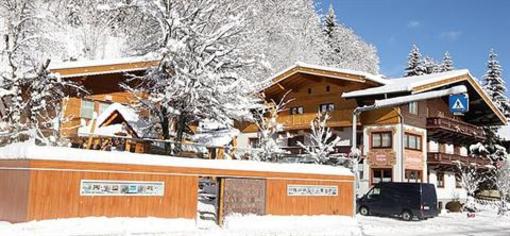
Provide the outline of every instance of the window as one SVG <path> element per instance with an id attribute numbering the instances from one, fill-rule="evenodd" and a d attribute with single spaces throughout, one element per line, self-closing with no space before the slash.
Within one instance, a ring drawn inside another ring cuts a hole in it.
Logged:
<path id="1" fill-rule="evenodd" d="M 461 185 L 462 179 L 462 178 L 460 174 L 458 173 L 456 173 L 455 176 L 456 188 L 462 188 L 462 183 Z"/>
<path id="2" fill-rule="evenodd" d="M 418 103 L 416 102 L 412 102 L 408 104 L 409 113 L 411 114 L 418 115 Z"/>
<path id="3" fill-rule="evenodd" d="M 406 133 L 404 137 L 404 144 L 406 149 L 417 150 L 422 150 L 421 136 L 419 135 L 412 134 Z"/>
<path id="4" fill-rule="evenodd" d="M 372 188 L 367 194 L 367 198 L 369 199 L 378 198 L 380 195 L 380 188 Z"/>
<path id="5" fill-rule="evenodd" d="M 325 112 L 330 112 L 334 110 L 335 108 L 334 104 L 332 103 L 328 103 L 326 104 L 321 104 L 319 108 L 319 111 L 324 113 Z"/>
<path id="6" fill-rule="evenodd" d="M 99 104 L 99 108 L 98 115 L 103 113 L 110 105 L 109 103 L 101 102 Z"/>
<path id="7" fill-rule="evenodd" d="M 93 118 L 94 108 L 94 102 L 89 100 L 81 100 L 80 117 L 83 118 L 91 119 Z"/>
<path id="8" fill-rule="evenodd" d="M 444 186 L 444 172 L 436 172 L 437 186 L 439 188 L 443 188 Z"/>
<path id="9" fill-rule="evenodd" d="M 384 168 L 380 169 L 372 169 L 372 178 L 371 183 L 374 184 L 381 182 L 391 182 L 392 180 L 392 169 L 390 168 Z"/>
<path id="10" fill-rule="evenodd" d="M 298 143 L 299 142 L 303 144 L 304 144 L 304 136 L 300 135 L 299 136 L 295 136 L 288 138 L 287 145 L 289 147 L 299 146 Z"/>
<path id="11" fill-rule="evenodd" d="M 407 179 L 407 182 L 416 182 L 414 183 L 422 182 L 421 174 L 422 172 L 418 170 L 406 170 L 405 173 L 405 179 Z"/>
<path id="12" fill-rule="evenodd" d="M 311 94 L 312 93 L 312 89 L 310 88 L 308 88 L 308 94 Z"/>
<path id="13" fill-rule="evenodd" d="M 372 143 L 372 148 L 391 148 L 392 146 L 392 133 L 390 132 L 378 132 L 376 133 L 372 133 L 371 136 L 372 140 L 371 145 Z"/>
<path id="14" fill-rule="evenodd" d="M 259 138 L 249 138 L 248 143 L 249 141 L 249 146 L 252 148 L 257 148 L 259 143 Z"/>
<path id="15" fill-rule="evenodd" d="M 326 86 L 326 92 L 330 92 L 330 86 L 328 86 L 330 85 Z"/>
<path id="16" fill-rule="evenodd" d="M 290 110 L 290 114 L 292 115 L 303 114 L 304 112 L 304 110 L 302 106 L 298 106 L 300 107 L 291 107 Z"/>

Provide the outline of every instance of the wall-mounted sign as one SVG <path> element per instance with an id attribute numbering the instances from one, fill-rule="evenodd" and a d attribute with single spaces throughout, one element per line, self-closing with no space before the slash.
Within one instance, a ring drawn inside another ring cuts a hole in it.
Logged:
<path id="1" fill-rule="evenodd" d="M 450 111 L 455 115 L 462 115 L 467 112 L 469 111 L 469 98 L 467 94 L 457 94 L 455 95 L 450 95 L 449 98 L 449 103 Z"/>
<path id="2" fill-rule="evenodd" d="M 156 182 L 134 181 L 122 181 L 100 180 L 81 180 L 80 189 L 80 195 L 83 196 L 164 196 L 164 182 Z"/>
<path id="3" fill-rule="evenodd" d="M 333 185 L 326 185 L 328 186 L 322 185 L 287 185 L 287 195 L 290 196 L 337 196 L 338 194 L 338 187 Z"/>

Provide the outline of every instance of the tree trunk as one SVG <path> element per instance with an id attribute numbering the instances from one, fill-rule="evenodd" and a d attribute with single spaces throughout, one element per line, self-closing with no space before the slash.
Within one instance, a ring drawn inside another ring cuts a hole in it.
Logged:
<path id="1" fill-rule="evenodd" d="M 186 115 L 182 114 L 181 113 L 178 117 L 176 128 L 176 139 L 175 152 L 181 152 L 182 150 L 182 144 L 184 137 L 184 133 L 187 127 L 186 124 L 187 124 L 187 120 Z"/>

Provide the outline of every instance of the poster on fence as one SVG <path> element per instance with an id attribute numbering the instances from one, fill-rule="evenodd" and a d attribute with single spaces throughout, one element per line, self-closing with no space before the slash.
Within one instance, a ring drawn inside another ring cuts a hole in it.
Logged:
<path id="1" fill-rule="evenodd" d="M 164 196 L 164 182 L 155 182 L 133 181 L 123 181 L 101 180 L 81 180 L 80 189 L 80 195 L 83 196 Z"/>
<path id="2" fill-rule="evenodd" d="M 338 187 L 333 185 L 287 185 L 287 195 L 290 196 L 338 196 Z"/>

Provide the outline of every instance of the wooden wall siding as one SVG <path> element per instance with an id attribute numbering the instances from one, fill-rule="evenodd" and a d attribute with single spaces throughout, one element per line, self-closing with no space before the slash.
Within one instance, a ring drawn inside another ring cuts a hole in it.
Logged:
<path id="1" fill-rule="evenodd" d="M 363 83 L 303 74 L 296 74 L 278 84 L 281 86 L 272 86 L 270 90 L 265 91 L 268 101 L 273 100 L 278 102 L 287 91 L 291 91 L 287 96 L 287 100 L 294 99 L 286 107 L 287 109 L 279 114 L 278 121 L 283 124 L 286 130 L 298 130 L 310 128 L 310 123 L 315 117 L 321 104 L 331 103 L 335 104 L 335 111 L 331 112 L 331 120 L 328 122 L 330 127 L 350 127 L 352 124 L 352 112 L 357 105 L 355 99 L 345 99 L 341 97 L 341 93 L 370 87 L 371 85 Z M 253 124 L 240 124 L 240 129 L 244 132 L 258 132 L 257 127 Z M 304 111 L 303 115 L 290 115 L 290 107 L 302 106 Z M 307 92 L 310 88 L 311 93 Z M 329 85 L 329 91 L 326 90 Z"/>
<path id="2" fill-rule="evenodd" d="M 14 222 L 18 222 L 25 221 L 27 218 L 28 196 L 30 172 L 27 170 L 0 170 L 0 220 L 8 220 Z M 5 167 L 28 167 L 28 161 L 19 161 L 15 162 L 5 161 L 0 161 L 0 166 Z"/>
<path id="3" fill-rule="evenodd" d="M 352 216 L 353 212 L 353 194 L 352 190 L 353 182 L 343 183 L 323 181 L 311 181 L 281 180 L 267 180 L 266 214 L 273 215 L 341 215 Z M 336 196 L 315 196 L 311 197 L 305 196 L 287 196 L 287 184 L 312 185 L 334 185 L 338 186 L 339 194 Z"/>
<path id="4" fill-rule="evenodd" d="M 362 113 L 361 116 L 361 123 L 364 125 L 369 125 L 378 124 L 380 125 L 395 124 L 399 123 L 399 117 L 397 111 L 393 108 L 381 108 L 383 109 L 379 109 Z"/>
<path id="5" fill-rule="evenodd" d="M 29 206 L 27 219 L 34 220 L 89 216 L 126 217 L 145 217 L 149 216 L 171 218 L 195 218 L 196 214 L 197 194 L 197 176 L 164 176 L 160 175 L 108 173 L 80 172 L 49 171 L 33 170 L 31 176 L 31 186 L 29 194 Z M 161 181 L 165 183 L 165 191 L 163 196 L 80 196 L 80 182 L 83 179 L 114 180 L 143 181 Z"/>
<path id="6" fill-rule="evenodd" d="M 409 105 L 407 104 L 400 106 L 400 109 L 404 118 L 404 123 L 410 125 L 421 128 L 426 128 L 427 122 L 427 112 L 428 106 L 427 101 L 422 101 L 418 102 L 418 114 L 415 114 L 409 113 Z"/>

